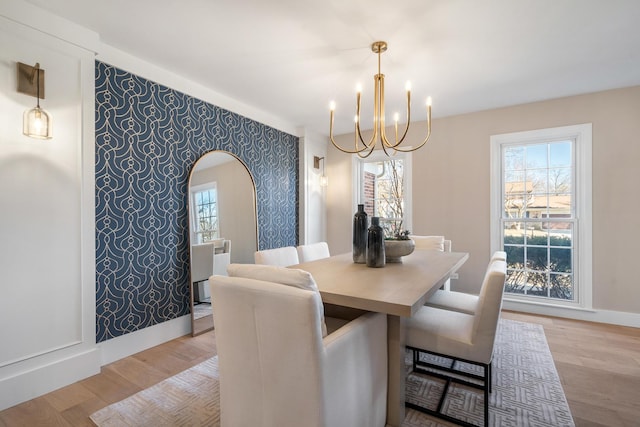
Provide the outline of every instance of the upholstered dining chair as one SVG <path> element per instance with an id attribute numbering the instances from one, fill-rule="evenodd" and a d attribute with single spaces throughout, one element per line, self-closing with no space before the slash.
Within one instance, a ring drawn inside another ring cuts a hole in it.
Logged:
<path id="1" fill-rule="evenodd" d="M 415 242 L 415 250 L 434 250 L 447 252 L 451 252 L 452 248 L 452 244 L 451 240 L 445 239 L 444 236 L 431 236 L 412 235 L 408 236 Z M 451 279 L 449 279 L 443 284 L 442 289 L 448 291 L 449 291 L 451 286 Z M 454 273 L 453 275 L 455 279 L 458 276 Z"/>
<path id="2" fill-rule="evenodd" d="M 437 290 L 425 303 L 425 305 L 437 308 L 455 311 L 468 314 L 475 314 L 479 298 L 479 295 L 469 294 L 469 293 L 453 291 Z M 506 252 L 502 251 L 496 251 L 492 256 L 491 261 L 498 260 L 506 261 Z M 487 282 L 483 281 L 483 286 Z M 482 289 L 480 289 L 480 293 L 482 293 Z"/>
<path id="3" fill-rule="evenodd" d="M 299 263 L 298 253 L 295 247 L 290 246 L 258 251 L 254 253 L 255 264 L 278 266 L 285 267 L 297 264 Z"/>
<path id="4" fill-rule="evenodd" d="M 324 318 L 322 301 L 313 277 L 306 271 L 272 266 L 231 264 L 228 269 L 230 277 L 214 275 L 210 278 L 219 366 L 221 427 L 251 426 L 278 427 L 310 426 L 315 427 L 383 427 L 386 421 L 387 361 L 386 316 L 379 313 L 366 313 L 354 318 L 340 319 Z M 322 331 L 326 320 L 327 332 Z"/>
<path id="5" fill-rule="evenodd" d="M 327 242 L 318 242 L 313 244 L 301 245 L 297 247 L 299 262 L 302 263 L 330 257 L 330 253 Z"/>
<path id="6" fill-rule="evenodd" d="M 200 244 L 195 244 L 191 246 L 191 250 L 190 271 L 195 300 L 199 302 L 209 297 L 209 286 L 207 285 L 201 288 L 198 285 L 208 280 L 211 275 L 215 274 L 226 275 L 226 270 L 230 262 L 231 241 L 227 239 L 217 239 L 213 241 Z"/>
<path id="7" fill-rule="evenodd" d="M 491 364 L 496 333 L 502 305 L 502 299 L 506 274 L 506 261 L 494 260 L 489 263 L 479 297 L 476 313 L 472 315 L 426 306 L 421 307 L 415 315 L 406 320 L 406 347 L 413 351 L 413 373 L 435 376 L 446 380 L 442 397 L 436 410 L 425 408 L 406 401 L 406 406 L 455 423 L 461 422 L 451 415 L 442 412 L 443 403 L 451 381 L 484 390 L 484 426 L 488 425 L 488 406 L 491 387 Z M 483 375 L 472 375 L 456 369 L 457 362 L 465 362 L 483 367 Z M 447 366 L 434 363 L 425 362 L 420 356 L 426 354 L 447 358 L 452 362 Z M 462 376 L 471 377 L 482 382 L 481 384 L 464 380 Z M 425 366 L 438 372 L 423 370 Z"/>

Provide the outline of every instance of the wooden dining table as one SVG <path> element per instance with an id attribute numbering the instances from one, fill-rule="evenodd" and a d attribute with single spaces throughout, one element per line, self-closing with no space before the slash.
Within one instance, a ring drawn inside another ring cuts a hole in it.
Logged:
<path id="1" fill-rule="evenodd" d="M 404 319 L 413 316 L 431 295 L 457 270 L 466 262 L 469 254 L 457 252 L 444 252 L 432 250 L 416 250 L 411 254 L 402 258 L 402 263 L 388 263 L 382 268 L 370 268 L 363 264 L 354 264 L 351 253 L 344 254 L 291 266 L 310 272 L 316 281 L 324 303 L 387 314 L 388 368 L 387 426 L 400 427 L 405 417 L 405 354 Z"/>

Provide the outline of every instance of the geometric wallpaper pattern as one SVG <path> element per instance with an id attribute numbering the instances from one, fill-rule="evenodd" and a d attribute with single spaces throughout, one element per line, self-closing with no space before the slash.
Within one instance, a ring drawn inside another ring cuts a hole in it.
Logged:
<path id="1" fill-rule="evenodd" d="M 215 149 L 227 150 L 242 159 L 252 174 L 256 185 L 260 249 L 297 245 L 298 238 L 298 138 L 265 125 L 101 62 L 96 62 L 96 157 L 95 161 L 96 197 L 96 341 L 100 342 L 160 323 L 189 313 L 187 183 L 191 168 L 201 155 Z"/>

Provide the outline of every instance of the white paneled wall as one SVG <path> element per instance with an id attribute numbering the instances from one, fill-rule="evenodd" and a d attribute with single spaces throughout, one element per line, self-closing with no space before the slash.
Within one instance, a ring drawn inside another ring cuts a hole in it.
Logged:
<path id="1" fill-rule="evenodd" d="M 90 47 L 79 47 L 98 39 L 93 34 L 43 15 L 39 10 L 18 2 L 6 1 L 0 7 L 0 213 L 0 356 L 0 410 L 99 372 L 100 363 L 95 343 L 95 286 L 93 133 L 94 53 Z M 22 135 L 22 114 L 36 105 L 36 98 L 17 92 L 16 62 L 34 65 L 37 61 L 45 71 L 45 98 L 40 104 L 53 116 L 53 140 L 37 140 Z M 75 29 L 80 44 L 61 41 L 59 30 L 69 35 Z M 33 30 L 34 25 L 44 30 Z"/>

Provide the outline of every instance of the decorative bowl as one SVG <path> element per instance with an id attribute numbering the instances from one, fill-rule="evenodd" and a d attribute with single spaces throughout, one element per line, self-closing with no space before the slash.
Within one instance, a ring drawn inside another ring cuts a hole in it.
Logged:
<path id="1" fill-rule="evenodd" d="M 410 239 L 406 240 L 384 240 L 385 250 L 385 257 L 387 263 L 402 263 L 402 257 L 410 254 L 414 251 L 415 247 L 415 242 Z"/>

